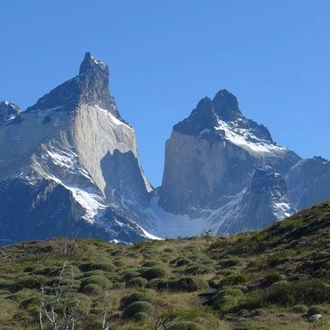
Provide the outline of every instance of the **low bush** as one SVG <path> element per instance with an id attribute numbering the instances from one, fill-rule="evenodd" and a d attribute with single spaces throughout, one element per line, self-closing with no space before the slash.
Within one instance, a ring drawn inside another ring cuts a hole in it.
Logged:
<path id="1" fill-rule="evenodd" d="M 236 285 L 240 284 L 245 283 L 248 281 L 248 277 L 247 275 L 242 273 L 234 272 L 227 276 L 223 278 L 223 279 L 221 282 L 222 285 L 227 285 L 231 286 L 232 285 Z"/>
<path id="2" fill-rule="evenodd" d="M 39 275 L 38 279 L 36 276 L 23 276 L 16 278 L 9 288 L 11 292 L 16 292 L 21 290 L 25 288 L 30 289 L 40 289 L 41 285 L 42 279 Z"/>
<path id="3" fill-rule="evenodd" d="M 142 288 L 146 286 L 148 282 L 145 278 L 141 277 L 133 277 L 135 278 L 131 278 L 127 283 L 127 287 L 134 288 Z"/>
<path id="4" fill-rule="evenodd" d="M 197 323 L 190 321 L 178 321 L 173 324 L 168 326 L 167 329 L 170 330 L 205 330 L 205 328 L 201 325 Z"/>
<path id="5" fill-rule="evenodd" d="M 184 257 L 181 257 L 177 258 L 171 261 L 170 264 L 175 266 L 176 267 L 180 267 L 188 265 L 192 263 L 192 260 L 188 258 Z"/>
<path id="6" fill-rule="evenodd" d="M 263 303 L 267 305 L 268 303 L 284 306 L 293 306 L 299 304 L 304 304 L 309 305 L 326 303 L 330 302 L 330 287 L 319 280 L 315 279 L 290 283 L 281 281 L 276 283 L 266 290 L 262 298 Z"/>
<path id="7" fill-rule="evenodd" d="M 123 318 L 134 318 L 134 320 L 139 313 L 140 316 L 140 313 L 144 313 L 151 316 L 152 315 L 153 315 L 155 310 L 154 306 L 150 303 L 146 301 L 136 301 L 127 306 L 124 310 L 123 314 Z"/>
<path id="8" fill-rule="evenodd" d="M 193 292 L 203 290 L 208 288 L 209 286 L 207 281 L 201 278 L 192 276 L 183 276 L 185 277 L 181 277 L 173 279 L 166 283 L 166 286 L 172 291 L 176 291 L 181 292 L 179 291 L 188 292 Z"/>
<path id="9" fill-rule="evenodd" d="M 211 274 L 215 272 L 214 268 L 211 267 L 207 265 L 197 264 L 192 264 L 194 265 L 190 265 L 186 268 L 185 273 L 187 275 L 198 275 Z"/>
<path id="10" fill-rule="evenodd" d="M 14 301 L 18 303 L 21 303 L 26 300 L 32 298 L 39 297 L 38 293 L 34 290 L 28 289 L 25 289 L 21 290 L 8 296 L 7 299 L 13 300 Z"/>
<path id="11" fill-rule="evenodd" d="M 126 308 L 131 304 L 138 301 L 146 301 L 150 303 L 154 302 L 153 301 L 153 298 L 146 293 L 144 292 L 136 292 L 124 297 L 120 300 L 120 307 L 119 305 L 120 310 L 122 310 Z"/>
<path id="12" fill-rule="evenodd" d="M 111 272 L 115 270 L 117 268 L 111 263 L 82 263 L 84 264 L 80 264 L 78 268 L 82 271 L 85 272 L 95 270 L 102 270 L 107 272 Z"/>
<path id="13" fill-rule="evenodd" d="M 141 272 L 141 276 L 146 279 L 149 280 L 151 280 L 157 278 L 165 278 L 169 275 L 169 271 L 167 268 L 163 267 L 153 267 L 151 268 L 143 269 Z"/>
<path id="14" fill-rule="evenodd" d="M 79 291 L 80 292 L 87 295 L 103 295 L 101 294 L 105 291 L 100 286 L 94 283 L 90 283 L 82 287 Z"/>
<path id="15" fill-rule="evenodd" d="M 220 260 L 219 265 L 226 268 L 235 266 L 240 265 L 241 261 L 237 258 L 228 258 Z"/>
<path id="16" fill-rule="evenodd" d="M 105 277 L 101 275 L 93 275 L 83 279 L 81 282 L 80 289 L 83 290 L 85 286 L 92 284 L 98 285 L 100 287 L 104 289 L 108 289 L 111 288 L 112 284 L 110 280 Z"/>
<path id="17" fill-rule="evenodd" d="M 121 279 L 125 282 L 127 282 L 131 279 L 135 277 L 139 277 L 140 275 L 140 273 L 134 270 L 129 270 L 131 271 L 125 271 L 122 275 Z"/>

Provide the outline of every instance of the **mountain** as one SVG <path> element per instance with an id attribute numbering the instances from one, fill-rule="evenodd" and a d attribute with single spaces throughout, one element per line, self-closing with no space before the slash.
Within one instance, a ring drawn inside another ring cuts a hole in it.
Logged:
<path id="1" fill-rule="evenodd" d="M 179 215 L 189 215 L 190 219 L 203 223 L 205 229 L 215 233 L 230 233 L 261 228 L 270 223 L 288 216 L 301 209 L 330 198 L 330 185 L 326 184 L 330 178 L 329 168 L 318 159 L 303 160 L 298 155 L 284 147 L 277 146 L 267 128 L 244 116 L 240 110 L 236 97 L 226 90 L 220 90 L 212 100 L 207 97 L 202 99 L 188 117 L 174 126 L 170 139 L 166 142 L 165 167 L 159 197 L 159 204 L 166 212 Z"/>
<path id="2" fill-rule="evenodd" d="M 120 114 L 109 88 L 109 70 L 107 65 L 87 52 L 80 66 L 78 75 L 58 86 L 42 97 L 33 105 L 22 111 L 14 104 L 4 100 L 0 106 L 0 243 L 49 238 L 57 236 L 76 237 L 97 237 L 114 242 L 129 243 L 147 239 L 199 235 L 203 232 L 218 234 L 228 234 L 260 228 L 319 202 L 330 198 L 330 162 L 320 157 L 304 160 L 294 152 L 276 144 L 267 128 L 244 116 L 241 111 L 236 97 L 226 90 L 221 90 L 211 99 L 207 97 L 202 99 L 188 117 L 174 125 L 172 134 L 165 146 L 165 164 L 161 187 L 154 189 L 147 179 L 139 162 L 134 129 Z"/>
<path id="3" fill-rule="evenodd" d="M 20 112 L 16 106 L 5 102 L 1 104 L 0 151 L 0 198 L 2 206 L 0 212 L 1 239 L 14 241 L 26 239 L 38 239 L 62 235 L 65 236 L 102 237 L 106 239 L 130 242 L 148 238 L 143 231 L 129 215 L 139 213 L 139 208 L 146 208 L 149 201 L 149 193 L 152 189 L 142 170 L 138 160 L 135 133 L 131 126 L 121 118 L 109 89 L 109 71 L 107 65 L 93 57 L 90 53 L 86 53 L 77 76 L 60 85 L 41 98 L 24 112 Z"/>

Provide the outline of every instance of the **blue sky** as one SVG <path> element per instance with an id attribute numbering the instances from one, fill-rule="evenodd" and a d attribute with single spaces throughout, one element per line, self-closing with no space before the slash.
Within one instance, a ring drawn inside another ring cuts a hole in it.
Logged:
<path id="1" fill-rule="evenodd" d="M 199 100 L 206 95 L 212 97 L 221 89 L 226 88 L 238 98 L 241 110 L 245 116 L 265 125 L 279 145 L 287 147 L 305 158 L 317 155 L 330 159 L 330 101 L 329 97 L 330 85 L 330 0 L 160 0 L 78 0 L 12 0 L 1 2 L 0 39 L 2 47 L 0 53 L 0 100 L 8 100 L 17 104 L 23 109 L 35 103 L 37 99 L 64 81 L 75 76 L 86 51 L 107 63 L 110 70 L 110 91 L 115 98 L 122 117 L 133 125 L 136 133 L 141 163 L 146 175 L 154 186 L 160 185 L 163 170 L 165 142 L 170 136 L 174 124 L 188 116 Z"/>

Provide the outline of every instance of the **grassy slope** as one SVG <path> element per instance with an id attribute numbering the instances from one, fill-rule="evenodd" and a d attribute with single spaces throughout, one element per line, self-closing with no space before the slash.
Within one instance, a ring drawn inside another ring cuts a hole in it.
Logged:
<path id="1" fill-rule="evenodd" d="M 262 231 L 249 232 L 227 237 L 212 237 L 208 235 L 186 239 L 145 242 L 126 247 L 93 240 L 68 240 L 63 238 L 37 242 L 28 242 L 0 248 L 0 319 L 1 329 L 38 329 L 40 301 L 50 302 L 56 286 L 59 282 L 59 272 L 65 267 L 61 282 L 64 288 L 72 286 L 67 299 L 80 302 L 76 329 L 100 329 L 105 306 L 109 307 L 107 322 L 111 329 L 154 329 L 157 320 L 164 321 L 167 329 L 293 329 L 330 329 L 330 214 L 330 202 L 313 207 L 281 222 L 276 223 Z M 320 313 L 324 316 L 312 325 L 306 318 L 312 313 Z M 58 304 L 55 309 L 60 320 L 62 306 Z M 45 288 L 45 297 L 41 296 L 41 287 Z"/>

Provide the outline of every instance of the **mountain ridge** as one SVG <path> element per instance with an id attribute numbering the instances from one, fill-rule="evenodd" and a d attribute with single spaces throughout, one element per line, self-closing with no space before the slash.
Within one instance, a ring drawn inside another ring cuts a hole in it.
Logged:
<path id="1" fill-rule="evenodd" d="M 18 186 L 9 180 L 21 180 L 22 188 L 28 183 L 32 201 L 31 209 L 17 215 L 15 221 L 21 223 L 21 218 L 27 217 L 33 224 L 46 221 L 34 216 L 41 195 L 45 201 L 52 198 L 52 192 L 61 191 L 63 200 L 69 206 L 63 215 L 72 226 L 71 236 L 78 235 L 80 220 L 102 229 L 108 239 L 129 243 L 137 240 L 194 235 L 206 230 L 216 234 L 227 234 L 259 228 L 330 197 L 330 167 L 328 162 L 321 158 L 305 160 L 287 148 L 278 146 L 265 126 L 245 117 L 241 111 L 236 96 L 224 89 L 219 91 L 212 99 L 208 97 L 203 98 L 189 116 L 173 126 L 173 131 L 165 146 L 165 163 L 161 187 L 154 189 L 145 175 L 139 160 L 134 128 L 121 117 L 109 88 L 109 70 L 107 65 L 87 52 L 80 66 L 78 75 L 51 90 L 25 111 L 21 112 L 17 106 L 4 102 L 0 103 L 0 117 L 4 123 L 0 127 L 0 187 L 5 197 L 7 188 L 14 200 L 14 195 L 20 196 Z M 16 204 L 6 198 L 0 223 L 11 223 L 10 215 Z M 58 215 L 58 205 L 54 204 L 44 216 L 54 219 L 49 228 L 63 222 Z M 47 195 L 44 191 L 44 180 L 55 186 Z M 65 229 L 55 234 L 66 235 Z M 13 237 L 8 230 L 2 233 Z"/>

